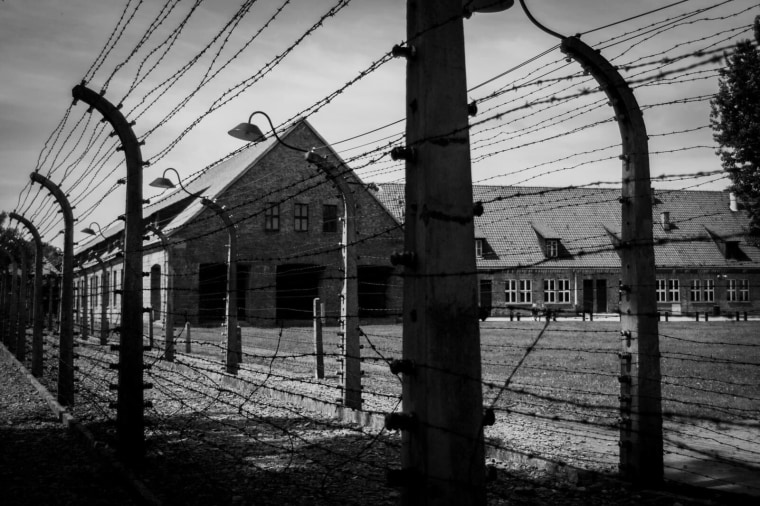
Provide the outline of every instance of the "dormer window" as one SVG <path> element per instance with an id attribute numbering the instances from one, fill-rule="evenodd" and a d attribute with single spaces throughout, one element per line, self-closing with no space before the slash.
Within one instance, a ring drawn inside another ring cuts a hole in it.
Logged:
<path id="1" fill-rule="evenodd" d="M 549 259 L 566 258 L 570 256 L 566 249 L 562 246 L 560 234 L 551 228 L 548 224 L 532 222 L 531 225 L 536 234 L 538 245 L 545 258 Z"/>
<path id="2" fill-rule="evenodd" d="M 733 259 L 737 260 L 741 258 L 741 250 L 739 246 L 739 241 L 727 240 L 725 242 L 725 251 L 724 255 L 726 259 Z"/>
<path id="3" fill-rule="evenodd" d="M 740 246 L 740 241 L 731 236 L 723 236 L 705 226 L 705 229 L 718 248 L 723 257 L 727 260 L 732 260 L 743 261 L 748 260 L 747 256 L 742 250 Z"/>
<path id="4" fill-rule="evenodd" d="M 545 254 L 547 258 L 557 258 L 559 255 L 559 239 L 545 239 Z"/>
<path id="5" fill-rule="evenodd" d="M 483 246 L 484 240 L 482 239 L 475 239 L 475 250 L 476 258 L 481 259 L 483 258 Z"/>

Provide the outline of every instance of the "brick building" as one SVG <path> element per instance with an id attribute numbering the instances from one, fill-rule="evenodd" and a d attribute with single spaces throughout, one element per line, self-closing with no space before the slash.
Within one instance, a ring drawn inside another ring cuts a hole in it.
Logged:
<path id="1" fill-rule="evenodd" d="M 475 240 L 481 307 L 491 307 L 494 315 L 530 312 L 533 305 L 564 311 L 605 313 L 617 311 L 619 299 L 620 259 L 615 249 L 620 237 L 620 190 L 607 188 L 567 188 L 475 186 L 473 200 L 483 203 L 484 213 L 475 219 Z M 748 216 L 733 203 L 728 192 L 708 191 L 663 190 L 655 192 L 653 209 L 658 311 L 672 314 L 756 312 L 760 309 L 760 248 L 747 243 Z M 377 196 L 397 218 L 402 221 L 404 205 L 403 185 L 385 184 Z"/>
<path id="2" fill-rule="evenodd" d="M 190 193 L 205 196 L 224 206 L 235 223 L 238 241 L 238 316 L 242 324 L 263 325 L 289 324 L 311 318 L 313 297 L 324 300 L 328 317 L 337 317 L 340 308 L 342 203 L 338 191 L 318 168 L 305 162 L 304 155 L 270 139 L 246 147 L 184 183 L 186 190 L 169 191 L 144 208 L 145 222 L 167 236 L 167 247 L 151 232 L 144 243 L 144 306 L 154 308 L 157 320 L 166 306 L 167 280 L 172 279 L 175 320 L 180 325 L 184 318 L 194 324 L 218 324 L 224 320 L 228 231 L 215 212 Z M 616 248 L 620 235 L 620 189 L 607 188 L 567 188 L 474 186 L 473 202 L 482 202 L 485 213 L 475 218 L 475 241 L 481 305 L 495 315 L 530 312 L 534 306 L 573 312 L 614 313 L 618 309 L 620 260 Z M 672 314 L 756 312 L 760 309 L 760 248 L 745 241 L 748 218 L 725 191 L 656 191 L 653 208 L 658 310 Z M 348 168 L 345 173 L 358 203 L 356 252 L 358 268 L 360 317 L 366 319 L 401 314 L 402 279 L 389 262 L 391 252 L 403 249 L 404 186 L 397 183 L 370 189 Z M 122 276 L 120 245 L 122 226 L 111 226 L 102 237 L 81 243 L 75 255 L 79 263 L 77 309 L 98 315 L 104 305 L 112 323 L 118 322 L 119 292 Z M 340 160 L 307 121 L 300 121 L 281 135 L 288 144 L 317 151 L 342 168 Z"/>
<path id="3" fill-rule="evenodd" d="M 341 233 L 344 210 L 338 190 L 317 167 L 306 162 L 303 154 L 278 143 L 273 137 L 241 149 L 232 156 L 183 183 L 187 191 L 180 188 L 159 196 L 143 210 L 146 230 L 157 229 L 167 239 L 165 248 L 156 233 L 147 233 L 144 244 L 143 271 L 150 274 L 144 281 L 144 307 L 152 307 L 157 320 L 166 306 L 167 282 L 171 277 L 175 323 L 218 324 L 224 320 L 226 293 L 228 229 L 213 210 L 203 205 L 197 195 L 207 197 L 223 207 L 235 225 L 237 237 L 237 301 L 239 322 L 259 325 L 289 324 L 311 318 L 313 298 L 320 297 L 325 304 L 328 318 L 339 315 L 342 278 Z M 401 284 L 388 260 L 389 252 L 402 247 L 403 233 L 395 219 L 351 170 L 344 171 L 357 203 L 356 220 L 357 240 L 353 247 L 357 256 L 360 316 L 365 319 L 398 314 L 401 304 Z M 81 267 L 77 276 L 77 313 L 87 308 L 97 318 L 104 305 L 112 325 L 118 321 L 119 289 L 123 278 L 120 245 L 123 227 L 117 225 L 103 231 L 103 235 L 81 243 L 74 255 Z M 305 149 L 314 149 L 337 166 L 345 167 L 323 139 L 305 119 L 296 123 L 280 136 L 289 144 Z M 144 177 L 147 183 L 160 173 Z"/>

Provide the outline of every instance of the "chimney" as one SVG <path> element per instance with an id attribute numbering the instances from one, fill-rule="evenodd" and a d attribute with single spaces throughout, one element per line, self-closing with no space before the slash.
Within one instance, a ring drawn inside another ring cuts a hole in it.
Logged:
<path id="1" fill-rule="evenodd" d="M 667 231 L 671 228 L 669 212 L 667 211 L 663 211 L 660 215 L 660 222 L 663 229 L 663 230 Z"/>
<path id="2" fill-rule="evenodd" d="M 730 192 L 729 195 L 729 208 L 731 212 L 737 212 L 738 210 L 738 204 L 736 195 L 734 192 Z"/>

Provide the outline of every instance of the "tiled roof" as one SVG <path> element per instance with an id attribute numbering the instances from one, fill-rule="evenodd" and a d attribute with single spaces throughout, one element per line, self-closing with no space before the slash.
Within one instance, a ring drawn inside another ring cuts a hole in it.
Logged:
<path id="1" fill-rule="evenodd" d="M 182 182 L 187 191 L 194 194 L 199 194 L 212 200 L 230 186 L 274 146 L 278 142 L 272 135 L 263 141 L 253 144 L 247 144 L 231 156 L 214 165 L 207 168 L 192 178 Z M 198 215 L 204 209 L 200 199 L 192 197 L 177 185 L 176 189 L 166 191 L 143 208 L 143 216 L 145 220 L 155 213 L 186 200 L 186 207 L 168 221 L 161 224 L 162 231 L 168 236 Z M 102 241 L 102 236 L 93 236 L 81 240 L 75 251 L 75 256 Z M 102 231 L 105 236 L 109 238 L 121 233 L 124 228 L 124 221 L 116 221 Z M 297 122 L 279 136 L 285 140 L 298 123 Z M 151 181 L 146 177 L 144 181 L 147 185 Z M 171 175 L 172 180 L 177 176 Z"/>
<path id="2" fill-rule="evenodd" d="M 481 201 L 484 205 L 484 215 L 475 218 L 475 227 L 486 240 L 483 259 L 478 259 L 479 269 L 501 269 L 533 266 L 543 268 L 620 268 L 620 259 L 613 247 L 615 237 L 620 238 L 620 188 L 561 188 L 539 187 L 477 186 L 473 187 L 473 202 Z M 658 190 L 653 213 L 656 264 L 658 268 L 708 267 L 725 268 L 760 268 L 760 249 L 749 245 L 744 239 L 749 219 L 744 211 L 730 212 L 728 192 L 716 191 Z M 383 184 L 377 196 L 399 221 L 403 221 L 404 186 L 400 184 Z M 726 259 L 706 227 L 719 231 L 723 240 L 738 240 L 742 259 Z M 538 241 L 537 232 L 548 238 L 559 238 L 567 254 L 553 259 L 546 259 Z M 671 227 L 666 231 L 659 221 L 661 212 L 668 212 Z"/>
<path id="3" fill-rule="evenodd" d="M 270 136 L 263 141 L 253 144 L 246 145 L 235 154 L 219 163 L 208 168 L 189 181 L 183 183 L 188 192 L 183 191 L 179 186 L 166 197 L 157 202 L 161 209 L 188 198 L 188 193 L 199 194 L 212 200 L 228 188 L 274 146 L 278 143 L 274 136 Z M 184 209 L 177 214 L 172 220 L 161 226 L 168 236 L 201 213 L 204 208 L 199 198 L 193 198 Z M 294 124 L 279 137 L 285 139 L 297 124 Z M 148 207 L 145 211 L 145 216 L 151 214 L 156 211 Z"/>

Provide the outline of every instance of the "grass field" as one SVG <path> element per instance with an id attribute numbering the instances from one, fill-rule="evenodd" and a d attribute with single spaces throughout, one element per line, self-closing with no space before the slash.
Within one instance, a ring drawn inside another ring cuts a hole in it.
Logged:
<path id="1" fill-rule="evenodd" d="M 546 323 L 529 321 L 517 322 L 487 321 L 481 324 L 482 359 L 485 403 L 498 409 L 589 421 L 612 421 L 618 416 L 619 374 L 619 322 L 609 321 L 586 322 L 578 321 L 550 322 L 541 337 L 528 352 Z M 663 408 L 666 416 L 697 418 L 713 421 L 753 424 L 760 418 L 760 322 L 659 322 L 661 356 Z M 312 331 L 310 327 L 271 329 L 245 327 L 243 331 L 247 360 L 306 376 L 311 376 L 313 358 Z M 398 380 L 390 374 L 385 361 L 401 356 L 401 325 L 371 325 L 363 327 L 364 391 L 397 395 L 400 391 Z M 201 343 L 193 352 L 221 356 L 219 328 L 213 329 L 192 329 L 193 341 Z M 336 328 L 326 328 L 324 332 L 327 380 L 337 382 L 336 363 L 330 359 L 338 356 Z M 504 384 L 512 374 L 509 385 Z"/>

